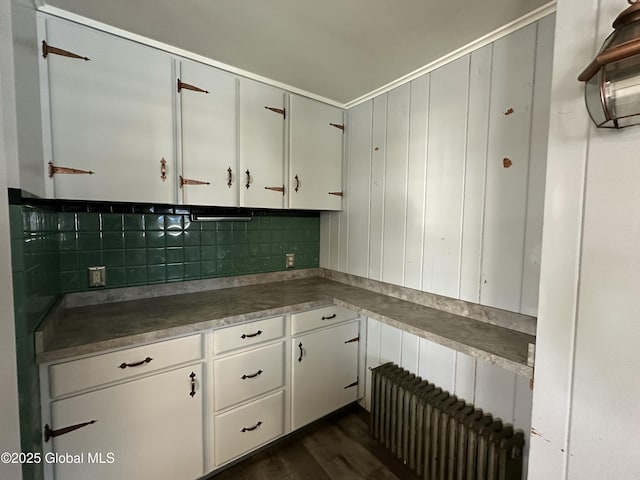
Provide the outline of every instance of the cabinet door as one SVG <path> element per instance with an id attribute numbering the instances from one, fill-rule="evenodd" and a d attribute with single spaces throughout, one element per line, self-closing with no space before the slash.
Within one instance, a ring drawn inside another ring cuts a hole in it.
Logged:
<path id="1" fill-rule="evenodd" d="M 241 177 L 240 184 L 240 202 L 242 207 L 284 208 L 284 143 L 285 117 L 284 113 L 285 105 L 285 95 L 283 91 L 248 79 L 241 79 L 239 88 L 240 162 Z"/>
<path id="2" fill-rule="evenodd" d="M 289 204 L 291 208 L 325 210 L 340 210 L 342 202 L 342 164 L 343 142 L 343 111 L 338 108 L 296 95 L 290 95 L 290 135 Z"/>
<path id="3" fill-rule="evenodd" d="M 236 111 L 236 78 L 215 68 L 184 60 L 180 64 L 180 71 L 178 87 L 181 105 L 182 157 L 182 181 L 180 181 L 182 199 L 184 204 L 203 204 L 223 206 L 238 206 L 238 181 L 244 178 L 238 173 L 236 151 L 237 138 Z"/>
<path id="4" fill-rule="evenodd" d="M 297 429 L 357 399 L 358 363 L 358 342 L 359 322 L 352 322 L 294 338 L 292 345 L 292 429 Z"/>
<path id="5" fill-rule="evenodd" d="M 194 479 L 204 474 L 204 408 L 203 389 L 200 384 L 203 378 L 203 365 L 195 365 L 160 374 L 101 390 L 53 402 L 51 406 L 51 420 L 53 430 L 94 420 L 95 423 L 51 439 L 53 451 L 60 455 L 70 454 L 83 461 L 77 463 L 56 463 L 53 467 L 56 480 L 107 480 L 120 479 L 157 480 Z M 195 395 L 191 395 L 191 373 L 195 374 Z M 103 463 L 96 463 L 96 454 L 101 455 Z"/>
<path id="6" fill-rule="evenodd" d="M 93 175 L 81 174 L 55 173 L 51 179 L 55 198 L 119 201 L 133 201 L 175 203 L 176 180 L 174 164 L 174 141 L 172 111 L 172 86 L 171 59 L 168 54 L 113 36 L 57 19 L 47 18 L 45 39 L 48 45 L 87 57 L 89 61 L 50 52 L 42 61 L 48 73 L 52 162 L 57 166 L 92 171 Z M 162 179 L 163 159 L 166 163 L 166 178 Z"/>

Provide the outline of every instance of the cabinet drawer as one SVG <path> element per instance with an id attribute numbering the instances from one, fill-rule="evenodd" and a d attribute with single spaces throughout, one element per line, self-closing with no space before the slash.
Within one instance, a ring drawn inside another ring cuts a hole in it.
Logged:
<path id="1" fill-rule="evenodd" d="M 284 316 L 269 318 L 222 329 L 214 331 L 214 353 L 215 355 L 236 349 L 253 345 L 284 336 Z"/>
<path id="2" fill-rule="evenodd" d="M 284 401 L 283 390 L 247 405 L 215 417 L 215 453 L 216 465 L 220 465 L 261 445 L 283 434 L 284 430 Z"/>
<path id="3" fill-rule="evenodd" d="M 53 398 L 139 375 L 148 373 L 182 363 L 201 359 L 203 355 L 202 337 L 200 334 L 132 348 L 53 365 L 49 367 L 50 394 Z"/>
<path id="4" fill-rule="evenodd" d="M 257 396 L 284 385 L 284 342 L 219 359 L 214 362 L 214 384 L 215 410 L 220 410 L 234 404 Z"/>
<path id="5" fill-rule="evenodd" d="M 303 312 L 292 314 L 292 324 L 291 328 L 294 335 L 299 333 L 348 320 L 359 318 L 359 313 L 344 307 L 336 305 L 329 306 Z"/>

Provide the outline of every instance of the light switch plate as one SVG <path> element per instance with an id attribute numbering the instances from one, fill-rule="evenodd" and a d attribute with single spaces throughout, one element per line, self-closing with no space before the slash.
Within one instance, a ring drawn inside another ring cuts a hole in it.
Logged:
<path id="1" fill-rule="evenodd" d="M 94 267 L 88 267 L 88 282 L 90 287 L 101 287 L 106 286 L 106 266 L 96 266 Z"/>

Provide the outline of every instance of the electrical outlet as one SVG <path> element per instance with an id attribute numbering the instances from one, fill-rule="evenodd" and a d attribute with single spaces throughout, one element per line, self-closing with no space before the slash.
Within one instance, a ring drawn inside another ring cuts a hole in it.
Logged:
<path id="1" fill-rule="evenodd" d="M 106 286 L 106 266 L 97 266 L 95 267 L 88 267 L 88 279 L 89 287 L 101 287 Z"/>
<path id="2" fill-rule="evenodd" d="M 286 256 L 286 268 L 294 268 L 295 266 L 295 254 L 293 253 L 287 253 Z"/>

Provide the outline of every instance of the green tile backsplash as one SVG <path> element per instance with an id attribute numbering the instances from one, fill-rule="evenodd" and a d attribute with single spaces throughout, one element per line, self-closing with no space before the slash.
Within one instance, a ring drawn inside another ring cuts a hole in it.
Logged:
<path id="1" fill-rule="evenodd" d="M 296 268 L 313 268 L 319 266 L 319 246 L 320 228 L 318 216 L 273 216 L 268 213 L 252 217 L 251 221 L 211 222 L 192 222 L 187 214 L 57 212 L 44 208 L 10 205 L 12 256 L 22 451 L 41 452 L 40 389 L 33 340 L 35 330 L 62 293 L 89 290 L 87 267 L 105 265 L 107 288 L 153 284 L 285 270 L 285 253 L 296 253 Z M 29 480 L 44 478 L 41 465 L 24 465 L 22 478 Z"/>

